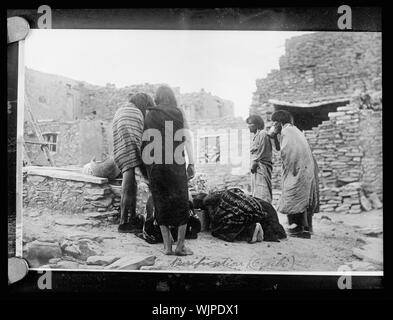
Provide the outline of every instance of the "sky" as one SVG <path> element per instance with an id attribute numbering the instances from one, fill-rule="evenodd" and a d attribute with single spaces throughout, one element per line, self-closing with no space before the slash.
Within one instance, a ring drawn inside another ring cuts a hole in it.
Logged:
<path id="1" fill-rule="evenodd" d="M 130 85 L 148 83 L 165 83 L 174 87 L 180 87 L 180 93 L 186 93 L 204 90 L 222 98 L 233 101 L 235 116 L 247 117 L 253 93 L 256 89 L 256 79 L 265 77 L 271 70 L 279 68 L 279 57 L 285 53 L 285 40 L 308 32 L 260 31 L 210 31 L 119 30 L 68 30 L 34 29 L 25 40 L 25 66 L 32 69 L 63 76 L 97 85 L 115 84 L 119 88 Z"/>

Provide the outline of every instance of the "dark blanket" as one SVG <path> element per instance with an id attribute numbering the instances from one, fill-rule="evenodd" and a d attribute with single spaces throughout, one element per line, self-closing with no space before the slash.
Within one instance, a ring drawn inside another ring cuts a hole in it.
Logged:
<path id="1" fill-rule="evenodd" d="M 168 226 L 177 226 L 186 224 L 189 216 L 188 187 L 186 168 L 185 164 L 179 164 L 174 161 L 174 152 L 183 141 L 174 141 L 174 136 L 177 130 L 185 128 L 182 114 L 179 108 L 164 105 L 160 105 L 154 108 L 150 108 L 145 118 L 145 126 L 144 130 L 155 129 L 159 131 L 161 136 L 161 148 L 162 152 L 161 157 L 155 157 L 153 163 L 148 163 L 143 154 L 151 141 L 143 141 L 142 146 L 142 161 L 145 163 L 150 184 L 155 210 L 155 216 L 158 224 Z M 159 151 L 159 148 L 155 148 L 152 153 Z"/>
<path id="2" fill-rule="evenodd" d="M 138 236 L 146 241 L 151 244 L 159 243 L 163 243 L 163 240 L 160 228 L 154 216 L 154 208 L 151 215 L 148 214 L 148 216 L 144 224 L 143 233 L 138 235 Z M 190 215 L 187 224 L 185 239 L 197 239 L 198 234 L 201 230 L 201 223 L 197 215 L 192 208 L 192 204 L 190 204 Z M 174 240 L 177 241 L 178 231 L 178 227 L 171 227 L 170 231 Z"/>
<path id="3" fill-rule="evenodd" d="M 237 188 L 222 191 L 218 191 L 211 194 L 205 199 L 205 205 L 213 209 L 210 211 L 211 219 L 211 227 L 212 235 L 223 240 L 231 242 L 237 240 L 249 240 L 252 236 L 256 223 L 260 223 L 264 232 L 264 241 L 277 241 L 286 237 L 284 229 L 280 224 L 274 207 L 268 202 L 253 197 L 246 194 Z"/>

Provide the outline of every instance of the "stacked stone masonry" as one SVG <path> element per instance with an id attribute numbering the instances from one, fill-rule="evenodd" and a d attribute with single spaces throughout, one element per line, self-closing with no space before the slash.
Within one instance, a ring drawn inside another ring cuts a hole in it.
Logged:
<path id="1" fill-rule="evenodd" d="M 304 132 L 319 166 L 321 211 L 334 211 L 341 212 L 348 210 L 352 213 L 360 212 L 361 208 L 360 198 L 363 193 L 367 196 L 371 194 L 376 193 L 380 199 L 383 199 L 382 180 L 383 167 L 382 158 L 382 111 L 362 110 L 354 103 L 343 107 L 339 107 L 336 112 L 329 114 L 329 119 L 317 127 Z M 281 179 L 281 165 L 278 153 L 274 153 L 273 188 L 277 190 L 275 194 L 279 194 Z M 278 197 L 274 197 L 276 203 Z"/>
<path id="2" fill-rule="evenodd" d="M 43 207 L 55 210 L 60 211 L 66 214 L 97 214 L 105 217 L 109 221 L 117 221 L 119 217 L 120 207 L 121 187 L 117 181 L 93 183 L 94 182 L 83 181 L 83 174 L 80 175 L 80 182 L 71 178 L 57 178 L 44 173 L 38 174 L 26 174 L 23 185 L 23 207 Z M 145 207 L 149 193 L 147 185 L 138 178 L 137 213 L 145 214 Z"/>
<path id="3" fill-rule="evenodd" d="M 306 102 L 319 101 L 324 98 L 339 97 L 351 95 L 357 90 L 364 91 L 381 90 L 382 68 L 382 40 L 381 33 L 375 32 L 317 32 L 288 39 L 285 46 L 285 54 L 279 59 L 280 70 L 274 70 L 263 79 L 258 79 L 256 83 L 257 89 L 253 96 L 250 112 L 263 115 L 267 112 L 271 114 L 272 106 L 268 104 L 268 99 L 276 99 L 291 102 Z"/>

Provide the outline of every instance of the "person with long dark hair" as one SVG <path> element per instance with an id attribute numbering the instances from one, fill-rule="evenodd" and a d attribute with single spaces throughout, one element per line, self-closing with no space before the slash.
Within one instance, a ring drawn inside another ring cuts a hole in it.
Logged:
<path id="1" fill-rule="evenodd" d="M 129 104 L 121 107 L 116 111 L 112 124 L 113 140 L 113 156 L 114 162 L 122 174 L 122 188 L 120 208 L 120 223 L 117 230 L 121 233 L 129 232 L 133 233 L 141 231 L 143 226 L 143 220 L 142 216 L 137 217 L 136 212 L 137 185 L 135 177 L 135 169 L 140 168 L 141 172 L 145 173 L 144 167 L 141 157 L 141 148 L 144 123 L 144 118 L 147 108 L 154 106 L 154 101 L 150 96 L 144 93 L 137 93 L 129 96 Z"/>
<path id="2" fill-rule="evenodd" d="M 162 86 L 157 89 L 155 99 L 156 107 L 149 108 L 145 120 L 145 128 L 142 146 L 142 159 L 146 166 L 153 200 L 156 220 L 160 228 L 164 244 L 164 254 L 189 255 L 194 253 L 185 246 L 185 236 L 189 215 L 188 180 L 194 177 L 195 173 L 191 138 L 187 129 L 188 126 L 183 112 L 178 107 L 174 93 L 170 87 Z M 169 226 L 177 227 L 178 232 L 176 251 L 172 252 L 172 238 Z M 188 165 L 186 169 L 186 152 L 188 159 Z"/>

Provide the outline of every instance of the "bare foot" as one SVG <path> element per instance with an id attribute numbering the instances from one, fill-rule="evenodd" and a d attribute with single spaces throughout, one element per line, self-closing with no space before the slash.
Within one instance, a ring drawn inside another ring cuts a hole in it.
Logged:
<path id="1" fill-rule="evenodd" d="M 171 250 L 167 250 L 165 249 L 160 252 L 164 253 L 166 255 L 172 255 L 175 253 Z"/>
<path id="2" fill-rule="evenodd" d="M 258 223 L 257 223 L 259 231 L 258 230 L 257 238 L 257 242 L 262 242 L 263 240 L 263 231 L 262 226 Z"/>
<path id="3" fill-rule="evenodd" d="M 194 253 L 191 250 L 185 247 L 181 248 L 183 249 L 176 249 L 175 251 L 175 255 L 180 256 L 192 255 Z"/>
<path id="4" fill-rule="evenodd" d="M 256 243 L 257 239 L 257 236 L 259 232 L 258 224 L 258 222 L 255 226 L 252 238 L 251 239 L 249 242 L 250 243 Z"/>

